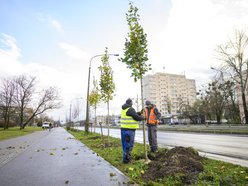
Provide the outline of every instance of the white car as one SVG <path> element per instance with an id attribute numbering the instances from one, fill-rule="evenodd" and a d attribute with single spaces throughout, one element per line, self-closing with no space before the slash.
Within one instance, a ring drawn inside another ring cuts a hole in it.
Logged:
<path id="1" fill-rule="evenodd" d="M 49 126 L 50 122 L 45 122 L 43 123 L 42 124 L 42 128 L 44 129 L 49 128 Z"/>

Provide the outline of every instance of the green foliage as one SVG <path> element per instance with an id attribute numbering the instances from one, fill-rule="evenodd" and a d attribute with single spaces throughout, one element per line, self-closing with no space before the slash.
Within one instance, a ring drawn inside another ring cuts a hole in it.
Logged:
<path id="1" fill-rule="evenodd" d="M 138 13 L 138 8 L 134 7 L 132 3 L 128 3 L 130 4 L 130 8 L 126 16 L 130 32 L 128 34 L 128 38 L 126 38 L 125 46 L 124 51 L 124 58 L 120 58 L 119 60 L 125 63 L 126 63 L 127 67 L 128 68 L 132 70 L 132 72 L 131 77 L 135 77 L 134 78 L 135 83 L 138 79 L 142 79 L 143 75 L 149 70 L 151 70 L 151 64 L 146 64 L 146 61 L 148 61 L 147 52 L 148 54 L 147 45 L 147 38 L 146 40 L 147 35 L 145 34 L 143 29 L 141 25 L 139 23 L 140 17 Z"/>
<path id="2" fill-rule="evenodd" d="M 113 73 L 112 69 L 109 65 L 108 61 L 109 57 L 108 53 L 108 49 L 106 46 L 105 53 L 101 59 L 102 63 L 102 64 L 99 68 L 99 69 L 101 73 L 100 81 L 100 85 L 101 91 L 100 89 L 101 94 L 101 98 L 104 102 L 108 102 L 113 99 L 113 94 L 115 89 L 115 85 L 113 79 Z"/>
<path id="3" fill-rule="evenodd" d="M 208 82 L 207 88 L 206 86 L 205 90 L 200 90 L 199 93 L 201 99 L 199 100 L 202 102 L 198 102 L 200 107 L 201 113 L 204 113 L 207 117 L 209 119 L 215 119 L 215 117 L 220 124 L 221 118 L 222 120 L 223 113 L 225 113 L 224 117 L 230 122 L 235 123 L 240 123 L 240 115 L 239 108 L 237 102 L 237 98 L 235 95 L 235 85 L 233 81 L 229 80 L 224 81 L 224 79 L 216 79 L 209 83 Z"/>
<path id="4" fill-rule="evenodd" d="M 98 103 L 99 103 L 100 99 L 99 88 L 98 90 L 97 81 L 95 80 L 93 80 L 94 87 L 89 96 L 89 103 L 91 106 L 95 106 L 95 108 Z"/>
<path id="5" fill-rule="evenodd" d="M 204 172 L 200 173 L 197 184 L 195 185 L 247 185 L 248 183 L 248 168 L 240 167 L 242 166 L 235 165 L 221 161 L 212 160 L 206 159 L 204 162 Z"/>

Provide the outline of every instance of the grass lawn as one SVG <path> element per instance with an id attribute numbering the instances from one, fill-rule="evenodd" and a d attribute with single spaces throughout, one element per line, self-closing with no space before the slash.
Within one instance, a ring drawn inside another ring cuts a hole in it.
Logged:
<path id="1" fill-rule="evenodd" d="M 180 173 L 173 176 L 169 176 L 155 180 L 149 181 L 145 181 L 144 176 L 149 166 L 145 164 L 143 158 L 143 145 L 135 142 L 134 148 L 132 152 L 132 159 L 131 163 L 127 164 L 122 164 L 122 148 L 120 140 L 121 139 L 110 137 L 110 142 L 108 147 L 104 147 L 101 143 L 101 139 L 100 134 L 92 133 L 94 134 L 85 135 L 83 131 L 79 131 L 73 130 L 74 131 L 69 131 L 74 137 L 82 142 L 96 153 L 114 166 L 121 171 L 131 179 L 131 183 L 135 183 L 141 185 L 148 185 L 161 186 L 159 185 L 178 186 L 184 185 L 182 180 L 186 177 Z M 248 168 L 220 161 L 204 158 L 202 162 L 204 169 L 199 175 L 198 173 L 197 179 L 193 185 L 198 186 L 219 185 L 223 185 L 227 186 L 236 185 L 244 186 L 248 185 Z M 104 139 L 106 144 L 107 138 L 105 135 Z M 159 149 L 160 152 L 166 149 Z"/>
<path id="2" fill-rule="evenodd" d="M 25 126 L 25 129 L 20 130 L 20 127 L 12 127 L 8 129 L 4 130 L 3 128 L 0 128 L 0 140 L 3 140 L 13 138 L 19 136 L 25 135 L 36 131 L 40 131 L 43 129 L 40 127 L 31 127 L 27 126 L 26 128 Z"/>

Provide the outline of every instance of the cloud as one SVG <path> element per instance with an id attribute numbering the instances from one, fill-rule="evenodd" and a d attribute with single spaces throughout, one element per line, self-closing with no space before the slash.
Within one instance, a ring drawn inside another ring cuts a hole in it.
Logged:
<path id="1" fill-rule="evenodd" d="M 61 25 L 57 20 L 50 18 L 50 22 L 52 26 L 60 32 L 63 33 L 64 31 Z"/>
<path id="2" fill-rule="evenodd" d="M 16 42 L 15 38 L 12 37 L 12 36 L 2 33 L 1 43 L 3 44 L 2 48 L 8 49 L 6 50 L 0 48 L 0 51 L 3 56 L 4 54 L 10 56 L 12 56 L 17 59 L 20 57 L 20 49 L 16 46 Z"/>
<path id="3" fill-rule="evenodd" d="M 57 20 L 50 16 L 47 16 L 41 13 L 37 13 L 37 14 L 36 16 L 39 21 L 43 22 L 47 22 L 60 33 L 64 33 L 64 30 L 61 23 Z"/>
<path id="4" fill-rule="evenodd" d="M 83 50 L 76 46 L 66 43 L 59 43 L 60 48 L 62 48 L 68 56 L 69 56 L 76 59 L 84 59 L 88 60 L 89 58 L 86 52 L 83 51 Z"/>
<path id="5" fill-rule="evenodd" d="M 20 63 L 19 64 L 19 60 L 21 56 L 21 52 L 20 48 L 17 47 L 15 38 L 7 34 L 2 33 L 0 36 L 0 67 L 1 65 L 0 71 L 0 75 L 1 77 L 5 77 L 11 75 L 21 74 L 23 71 L 23 69 Z"/>

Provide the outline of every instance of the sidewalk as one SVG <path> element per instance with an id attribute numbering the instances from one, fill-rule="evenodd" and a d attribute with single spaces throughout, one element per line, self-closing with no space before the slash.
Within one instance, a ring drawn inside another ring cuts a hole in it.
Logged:
<path id="1" fill-rule="evenodd" d="M 101 186 L 122 185 L 126 185 L 129 179 L 122 173 L 92 151 L 79 141 L 75 140 L 74 137 L 62 128 L 54 128 L 51 132 L 47 131 L 38 132 L 24 136 L 8 140 L 0 141 L 0 186 L 61 186 L 65 185 L 78 186 Z"/>

